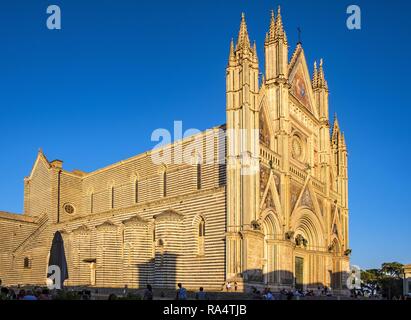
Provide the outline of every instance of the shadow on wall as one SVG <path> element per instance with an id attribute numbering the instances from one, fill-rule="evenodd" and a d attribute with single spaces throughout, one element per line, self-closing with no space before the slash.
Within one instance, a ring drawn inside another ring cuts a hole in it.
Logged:
<path id="1" fill-rule="evenodd" d="M 323 288 L 326 286 L 330 289 L 338 291 L 347 289 L 347 281 L 349 274 L 345 272 L 334 272 L 328 271 L 328 274 L 323 276 L 326 281 L 312 282 L 308 282 L 303 279 L 307 278 L 301 270 L 295 273 L 285 270 L 279 270 L 267 273 L 263 273 L 262 269 L 247 270 L 238 278 L 243 279 L 249 289 L 254 286 L 259 287 L 269 287 L 276 290 L 284 289 L 318 290 L 319 287 Z M 197 276 L 194 274 L 179 274 L 177 277 L 177 255 L 168 252 L 156 253 L 155 258 L 148 262 L 137 266 L 138 280 L 138 288 L 145 288 L 147 284 L 151 284 L 154 288 L 175 289 L 180 277 L 185 279 Z M 227 290 L 223 283 L 221 284 L 221 291 Z M 234 289 L 234 280 L 231 284 L 232 291 Z M 248 291 L 238 288 L 240 292 Z"/>
<path id="2" fill-rule="evenodd" d="M 177 286 L 177 255 L 173 253 L 165 252 L 157 252 L 154 258 L 149 261 L 149 262 L 137 265 L 138 285 L 139 288 L 145 288 L 147 284 L 151 284 L 153 287 L 162 288 L 175 289 Z"/>
<path id="3" fill-rule="evenodd" d="M 243 274 L 243 280 L 247 283 L 248 287 L 256 286 L 261 287 L 259 286 L 290 289 L 313 290 L 327 286 L 333 290 L 347 290 L 347 285 L 346 283 L 349 276 L 348 272 L 333 272 L 329 270 L 327 275 L 328 281 L 309 282 L 305 281 L 306 276 L 305 276 L 303 271 L 298 269 L 293 273 L 287 270 L 278 270 L 264 274 L 261 269 L 256 269 L 246 270 Z"/>

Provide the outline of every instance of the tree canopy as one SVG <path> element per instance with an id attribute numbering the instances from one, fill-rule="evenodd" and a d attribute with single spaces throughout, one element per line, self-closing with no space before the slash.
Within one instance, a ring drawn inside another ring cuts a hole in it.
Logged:
<path id="1" fill-rule="evenodd" d="M 403 264 L 396 262 L 388 262 L 382 264 L 380 269 L 361 270 L 362 291 L 369 291 L 373 295 L 380 291 L 381 294 L 389 299 L 395 296 L 398 296 L 402 294 L 402 286 Z"/>

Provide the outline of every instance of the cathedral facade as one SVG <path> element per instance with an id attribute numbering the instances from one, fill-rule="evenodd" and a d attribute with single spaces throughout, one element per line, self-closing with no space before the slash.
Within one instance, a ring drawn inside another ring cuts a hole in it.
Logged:
<path id="1" fill-rule="evenodd" d="M 120 287 L 139 288 L 149 283 L 158 288 L 174 288 L 179 281 L 189 288 L 204 287 L 208 290 L 220 290 L 227 281 L 237 282 L 240 289 L 269 285 L 274 291 L 283 288 L 315 288 L 321 284 L 339 290 L 344 288 L 349 266 L 347 149 L 345 139 L 336 118 L 331 127 L 329 119 L 328 90 L 322 61 L 315 65 L 311 78 L 302 46 L 298 43 L 289 60 L 289 44 L 284 30 L 280 9 L 277 14 L 272 14 L 265 42 L 265 71 L 261 78 L 256 46 L 251 44 L 244 15 L 242 17 L 237 42 L 231 42 L 226 75 L 226 124 L 89 173 L 78 170 L 66 171 L 61 160 L 49 161 L 40 149 L 30 175 L 24 179 L 24 215 L 0 212 L 0 278 L 5 285 L 45 285 L 52 240 L 57 231 L 63 236 L 68 272 L 67 286 Z M 182 149 L 187 161 L 175 161 Z"/>

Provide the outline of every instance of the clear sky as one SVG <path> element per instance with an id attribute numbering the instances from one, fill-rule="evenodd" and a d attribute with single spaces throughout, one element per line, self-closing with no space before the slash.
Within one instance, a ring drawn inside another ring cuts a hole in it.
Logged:
<path id="1" fill-rule="evenodd" d="M 156 144 L 149 139 L 156 128 L 173 128 L 173 121 L 182 120 L 184 129 L 197 128 L 202 130 L 225 122 L 225 73 L 230 39 L 237 36 L 241 13 L 245 12 L 251 38 L 257 41 L 261 67 L 263 67 L 263 40 L 269 24 L 270 10 L 281 4 L 284 23 L 292 52 L 297 41 L 297 27 L 301 27 L 303 44 L 311 71 L 314 59 L 324 58 L 326 75 L 330 89 L 330 114 L 337 113 L 349 147 L 350 238 L 353 251 L 352 262 L 365 268 L 376 267 L 387 261 L 411 262 L 411 197 L 409 184 L 411 180 L 410 121 L 410 19 L 411 5 L 409 1 L 329 1 L 204 0 L 200 1 L 62 0 L 51 1 L 29 0 L 2 0 L 0 6 L 0 178 L 0 211 L 22 212 L 23 202 L 23 178 L 29 174 L 40 146 L 49 159 L 63 159 L 65 169 L 91 171 L 150 149 Z M 362 8 L 362 30 L 351 31 L 346 28 L 346 7 L 356 3 Z M 60 5 L 62 12 L 62 30 L 49 31 L 46 27 L 46 7 L 51 4 Z"/>

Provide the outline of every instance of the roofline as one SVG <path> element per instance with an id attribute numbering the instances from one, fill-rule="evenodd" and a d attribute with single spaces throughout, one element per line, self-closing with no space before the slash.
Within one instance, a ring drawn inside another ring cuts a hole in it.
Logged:
<path id="1" fill-rule="evenodd" d="M 2 211 L 0 211 L 0 219 L 13 220 L 11 221 L 20 222 L 35 223 L 36 219 L 36 217 L 33 217 L 21 214 L 13 213 Z"/>
<path id="2" fill-rule="evenodd" d="M 119 166 L 130 162 L 150 155 L 155 152 L 160 152 L 169 148 L 177 144 L 186 142 L 190 140 L 194 139 L 199 136 L 206 135 L 210 130 L 215 131 L 219 129 L 225 130 L 226 124 L 221 124 L 223 125 L 216 126 L 205 130 L 201 132 L 179 140 L 175 141 L 163 146 L 147 151 L 126 159 L 96 170 L 85 174 L 81 179 L 84 179 L 114 168 Z"/>

